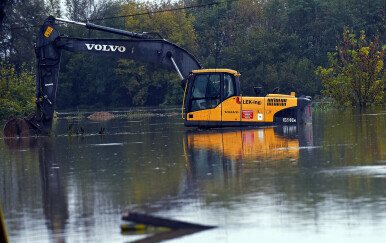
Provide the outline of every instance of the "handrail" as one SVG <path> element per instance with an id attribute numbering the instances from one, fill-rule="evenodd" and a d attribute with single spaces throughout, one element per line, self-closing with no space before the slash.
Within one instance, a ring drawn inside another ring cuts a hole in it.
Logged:
<path id="1" fill-rule="evenodd" d="M 187 88 L 188 84 L 188 80 L 187 80 L 184 91 L 184 94 L 182 108 L 182 119 L 184 119 L 184 105 L 186 93 Z"/>

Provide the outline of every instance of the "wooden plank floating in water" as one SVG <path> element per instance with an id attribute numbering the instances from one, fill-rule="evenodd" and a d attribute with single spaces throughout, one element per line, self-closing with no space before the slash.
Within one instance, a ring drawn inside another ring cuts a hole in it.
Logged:
<path id="1" fill-rule="evenodd" d="M 210 226 L 191 223 L 181 221 L 162 218 L 163 217 L 152 216 L 145 214 L 132 212 L 128 212 L 122 216 L 122 220 L 134 222 L 135 223 L 149 225 L 159 227 L 164 227 L 174 229 L 188 229 L 203 230 L 215 228 L 217 226 Z"/>

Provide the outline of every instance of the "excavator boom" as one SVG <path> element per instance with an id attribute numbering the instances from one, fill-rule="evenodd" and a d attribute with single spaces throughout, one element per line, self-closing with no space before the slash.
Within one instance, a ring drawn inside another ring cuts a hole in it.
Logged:
<path id="1" fill-rule="evenodd" d="M 168 69 L 175 69 L 181 79 L 187 78 L 189 74 L 192 70 L 201 69 L 201 65 L 192 54 L 180 47 L 163 39 L 150 39 L 151 33 L 136 33 L 88 23 L 82 23 L 55 18 L 50 15 L 45 21 L 38 34 L 35 50 L 36 56 L 36 113 L 26 118 L 22 119 L 18 118 L 14 118 L 7 122 L 4 129 L 4 135 L 7 137 L 20 136 L 49 135 L 51 131 L 56 97 L 61 55 L 62 50 L 95 55 L 109 56 L 113 57 L 147 62 L 161 65 Z M 56 21 L 60 21 L 80 25 L 90 29 L 113 33 L 118 35 L 133 38 L 111 39 L 90 38 L 89 39 L 61 36 L 57 28 Z"/>

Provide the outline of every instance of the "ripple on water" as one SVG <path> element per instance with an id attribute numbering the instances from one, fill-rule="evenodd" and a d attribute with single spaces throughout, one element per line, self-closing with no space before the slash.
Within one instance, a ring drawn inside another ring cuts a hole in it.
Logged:
<path id="1" fill-rule="evenodd" d="M 89 146 L 122 146 L 125 144 L 123 143 L 105 143 L 101 144 L 89 144 Z"/>
<path id="2" fill-rule="evenodd" d="M 365 176 L 377 178 L 386 178 L 386 165 L 370 165 L 368 166 L 354 166 L 340 167 L 332 169 L 326 170 L 321 171 L 321 173 L 324 173 L 332 175 L 337 175 L 346 176 L 350 175 L 359 176 Z"/>

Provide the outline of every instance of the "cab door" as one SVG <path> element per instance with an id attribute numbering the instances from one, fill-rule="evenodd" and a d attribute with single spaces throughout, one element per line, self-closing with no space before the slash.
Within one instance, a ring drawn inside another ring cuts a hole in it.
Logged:
<path id="1" fill-rule="evenodd" d="M 224 73 L 223 76 L 223 97 L 221 107 L 222 117 L 222 121 L 223 125 L 232 125 L 232 123 L 238 122 L 240 121 L 241 113 L 240 115 L 241 109 L 241 97 L 237 96 L 237 88 L 236 83 L 235 76 L 228 73 Z"/>
<path id="2" fill-rule="evenodd" d="M 196 121 L 221 121 L 221 107 L 219 107 L 221 100 L 221 73 L 201 73 L 195 75 L 194 79 L 192 80 L 192 84 L 189 97 L 188 111 L 187 120 Z"/>

